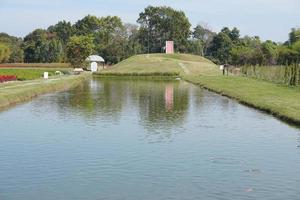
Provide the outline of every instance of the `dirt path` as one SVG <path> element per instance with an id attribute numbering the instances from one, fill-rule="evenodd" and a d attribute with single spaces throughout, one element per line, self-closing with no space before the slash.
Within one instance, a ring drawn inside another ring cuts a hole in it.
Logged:
<path id="1" fill-rule="evenodd" d="M 183 69 L 184 73 L 189 74 L 190 74 L 190 72 L 186 66 L 182 63 L 179 63 L 179 66 Z"/>

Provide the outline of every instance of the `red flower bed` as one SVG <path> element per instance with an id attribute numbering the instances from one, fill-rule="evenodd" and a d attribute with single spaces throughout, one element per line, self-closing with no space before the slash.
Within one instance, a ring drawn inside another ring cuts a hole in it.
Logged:
<path id="1" fill-rule="evenodd" d="M 13 81 L 17 80 L 17 77 L 13 75 L 0 75 L 0 84 L 2 82 Z"/>

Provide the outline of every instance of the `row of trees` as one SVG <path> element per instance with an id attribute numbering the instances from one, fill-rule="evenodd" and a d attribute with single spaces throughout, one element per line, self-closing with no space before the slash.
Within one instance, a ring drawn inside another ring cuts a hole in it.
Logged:
<path id="1" fill-rule="evenodd" d="M 237 65 L 261 65 L 290 64 L 299 60 L 300 54 L 300 29 L 293 29 L 289 35 L 289 40 L 283 44 L 279 44 L 272 41 L 261 41 L 259 37 L 240 36 L 240 31 L 236 28 L 230 29 L 225 27 L 218 33 L 213 32 L 207 25 L 199 25 L 192 29 L 189 21 L 184 12 L 175 10 L 169 7 L 156 7 L 150 6 L 140 13 L 137 21 L 138 25 L 123 23 L 121 19 L 116 16 L 98 17 L 89 15 L 73 24 L 65 21 L 61 21 L 45 29 L 37 29 L 30 33 L 23 39 L 10 36 L 4 33 L 0 34 L 0 62 L 70 62 L 74 65 L 81 65 L 84 58 L 93 53 L 101 55 L 108 63 L 116 63 L 132 55 L 143 53 L 157 53 L 164 52 L 165 44 L 165 40 L 173 40 L 175 45 L 174 50 L 181 53 L 188 53 L 205 56 L 217 63 L 227 63 Z"/>
<path id="2" fill-rule="evenodd" d="M 23 49 L 21 48 L 22 42 L 23 42 L 21 38 L 17 38 L 4 33 L 0 33 L 0 63 L 7 62 L 23 62 Z"/>
<path id="3" fill-rule="evenodd" d="M 231 30 L 226 27 L 221 30 L 221 33 L 216 34 L 210 42 L 206 56 L 218 63 L 229 63 L 235 65 L 283 65 L 297 63 L 300 59 L 300 29 L 292 29 L 289 40 L 283 44 L 279 44 L 270 40 L 262 42 L 258 36 L 252 37 L 246 36 L 241 38 L 238 29 L 234 28 Z"/>

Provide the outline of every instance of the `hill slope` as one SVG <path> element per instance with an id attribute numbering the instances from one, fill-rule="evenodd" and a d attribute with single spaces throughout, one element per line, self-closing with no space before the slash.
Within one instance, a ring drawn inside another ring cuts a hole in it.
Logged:
<path id="1" fill-rule="evenodd" d="M 180 76 L 185 80 L 201 86 L 208 89 L 235 99 L 240 102 L 267 112 L 282 119 L 296 124 L 300 126 L 300 87 L 289 87 L 268 82 L 240 76 L 222 76 L 222 73 L 215 64 L 205 58 L 198 56 L 183 54 L 174 54 L 170 55 L 162 54 L 151 54 L 149 55 L 142 55 L 134 56 L 120 63 L 109 69 L 101 71 L 99 75 L 140 75 L 149 76 L 153 75 L 164 76 Z"/>
<path id="2" fill-rule="evenodd" d="M 200 56 L 191 55 L 185 54 L 148 54 L 146 55 L 140 55 L 134 56 L 125 60 L 121 62 L 109 69 L 104 70 L 98 73 L 104 75 L 143 75 L 147 76 L 151 75 L 174 76 L 192 74 L 219 75 L 220 72 L 215 64 L 208 60 Z"/>

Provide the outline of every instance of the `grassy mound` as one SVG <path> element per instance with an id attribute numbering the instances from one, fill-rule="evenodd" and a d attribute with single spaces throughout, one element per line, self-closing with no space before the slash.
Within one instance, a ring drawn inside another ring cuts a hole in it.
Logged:
<path id="1" fill-rule="evenodd" d="M 150 54 L 144 55 L 140 55 L 134 56 L 119 63 L 111 68 L 101 71 L 95 74 L 103 75 L 126 76 L 179 76 L 185 74 L 196 74 L 217 75 L 220 73 L 216 65 L 210 61 L 200 56 L 191 55 L 185 54 Z"/>
<path id="2" fill-rule="evenodd" d="M 226 96 L 236 99 L 240 102 L 267 112 L 277 117 L 295 124 L 300 125 L 300 87 L 289 87 L 284 85 L 272 83 L 260 80 L 238 76 L 223 76 L 222 73 L 214 63 L 202 57 L 198 56 L 183 54 L 172 54 L 168 55 L 164 54 L 150 54 L 148 55 L 142 55 L 134 56 L 120 63 L 109 69 L 99 72 L 100 75 L 110 75 L 114 76 L 119 75 L 130 76 L 134 75 L 139 76 L 180 76 L 185 80 Z"/>

